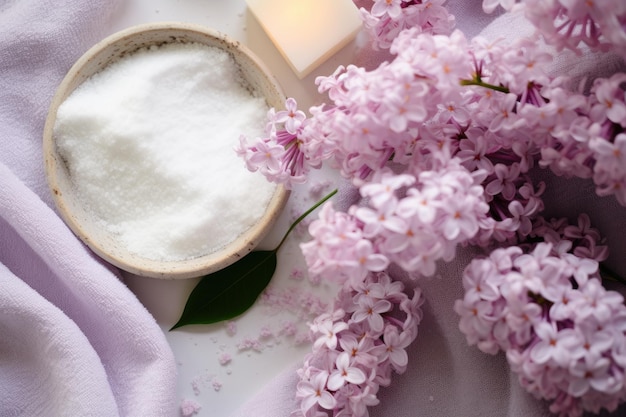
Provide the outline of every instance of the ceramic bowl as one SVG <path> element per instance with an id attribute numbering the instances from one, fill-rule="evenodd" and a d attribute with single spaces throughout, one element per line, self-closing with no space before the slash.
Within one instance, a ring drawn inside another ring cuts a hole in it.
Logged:
<path id="1" fill-rule="evenodd" d="M 130 252 L 120 243 L 116 235 L 104 230 L 76 196 L 68 170 L 55 145 L 54 128 L 58 107 L 80 84 L 112 62 L 141 48 L 173 42 L 193 42 L 221 48 L 232 55 L 249 86 L 266 98 L 269 107 L 283 108 L 285 97 L 280 87 L 262 62 L 244 46 L 222 34 L 201 26 L 176 23 L 159 23 L 136 26 L 111 35 L 89 49 L 72 67 L 59 86 L 50 107 L 44 130 L 43 146 L 46 175 L 58 213 L 75 234 L 100 257 L 114 265 L 133 274 L 150 277 L 172 279 L 197 277 L 214 272 L 231 264 L 255 248 L 272 227 L 288 199 L 288 191 L 278 186 L 259 221 L 223 249 L 193 258 L 180 261 L 167 261 L 151 260 Z"/>

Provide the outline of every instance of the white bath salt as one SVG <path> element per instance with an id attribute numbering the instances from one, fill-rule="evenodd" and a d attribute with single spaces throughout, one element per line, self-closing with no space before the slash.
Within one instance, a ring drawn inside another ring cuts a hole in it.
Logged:
<path id="1" fill-rule="evenodd" d="M 239 76 L 237 65 L 229 54 L 221 49 L 199 44 L 172 43 L 141 50 L 121 58 L 90 78 L 74 91 L 59 108 L 54 133 L 59 152 L 67 164 L 72 181 L 80 198 L 111 232 L 116 233 L 129 251 L 153 260 L 182 260 L 214 252 L 233 241 L 260 218 L 275 189 L 261 174 L 248 172 L 233 150 L 240 135 L 258 136 L 263 134 L 268 106 L 264 99 L 253 94 Z"/>

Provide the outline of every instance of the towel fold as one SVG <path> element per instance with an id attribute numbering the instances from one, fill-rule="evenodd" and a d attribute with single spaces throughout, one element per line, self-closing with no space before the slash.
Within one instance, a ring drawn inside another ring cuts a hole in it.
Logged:
<path id="1" fill-rule="evenodd" d="M 74 61 L 88 48 L 107 33 L 106 25 L 117 4 L 114 0 L 68 1 L 10 0 L 0 3 L 0 393 L 0 416 L 35 416 L 170 417 L 176 414 L 176 369 L 174 357 L 162 331 L 153 318 L 120 279 L 119 273 L 96 257 L 75 237 L 55 212 L 43 172 L 42 139 L 43 126 L 50 101 L 59 83 Z"/>

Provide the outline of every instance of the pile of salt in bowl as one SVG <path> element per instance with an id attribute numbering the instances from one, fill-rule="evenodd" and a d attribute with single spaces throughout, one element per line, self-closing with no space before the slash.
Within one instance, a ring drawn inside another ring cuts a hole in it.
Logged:
<path id="1" fill-rule="evenodd" d="M 79 86 L 59 107 L 54 128 L 57 149 L 67 166 L 73 186 L 83 205 L 97 218 L 102 227 L 117 235 L 127 250 L 148 259 L 163 261 L 185 260 L 217 251 L 233 241 L 261 217 L 276 188 L 261 176 L 246 170 L 232 148 L 240 135 L 262 135 L 268 107 L 263 97 L 256 96 L 241 78 L 236 64 L 230 54 L 219 48 L 196 43 L 178 43 L 143 48 L 112 63 Z"/>

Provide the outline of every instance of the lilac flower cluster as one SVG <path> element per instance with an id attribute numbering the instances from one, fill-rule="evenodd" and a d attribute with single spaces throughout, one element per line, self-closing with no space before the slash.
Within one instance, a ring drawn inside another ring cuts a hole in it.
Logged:
<path id="1" fill-rule="evenodd" d="M 473 261 L 463 278 L 467 296 L 455 306 L 461 317 L 461 328 L 469 342 L 492 354 L 503 349 L 524 387 L 541 398 L 551 399 L 554 412 L 574 416 L 583 410 L 612 409 L 626 397 L 623 380 L 626 339 L 620 327 L 624 311 L 615 294 L 603 289 L 598 278 L 598 263 L 606 259 L 608 249 L 583 215 L 577 225 L 540 218 L 546 186 L 531 179 L 532 168 L 548 168 L 557 175 L 593 179 L 598 196 L 613 196 L 626 207 L 626 73 L 593 80 L 590 92 L 573 91 L 567 77 L 550 75 L 547 68 L 555 56 L 537 37 L 519 39 L 511 43 L 466 38 L 462 32 L 452 29 L 454 21 L 439 0 L 373 0 L 370 10 L 360 10 L 375 47 L 388 49 L 395 57 L 370 70 L 352 65 L 338 67 L 334 74 L 316 79 L 319 92 L 327 94 L 330 102 L 310 108 L 308 118 L 291 97 L 282 111 L 270 110 L 265 138 L 241 138 L 237 151 L 250 169 L 288 187 L 306 181 L 308 171 L 329 163 L 358 188 L 362 201 L 343 213 L 327 203 L 309 229 L 312 239 L 301 245 L 311 278 L 324 278 L 341 284 L 340 305 L 334 314 L 321 316 L 312 329 L 320 335 L 304 368 L 299 389 L 303 415 L 366 415 L 366 406 L 376 404 L 375 392 L 379 384 L 369 385 L 380 371 L 353 362 L 338 341 L 363 322 L 384 342 L 384 323 L 394 301 L 374 300 L 360 292 L 376 279 L 390 280 L 385 272 L 391 264 L 420 275 L 433 275 L 437 260 L 452 261 L 458 245 L 476 245 L 493 251 L 490 259 Z M 626 6 L 622 0 L 483 0 L 485 11 L 522 9 L 546 40 L 558 49 L 585 46 L 605 50 L 611 45 L 626 57 Z M 356 313 L 358 308 L 365 308 L 373 322 Z M 593 338 L 603 341 L 590 353 Z M 568 340 L 553 352 L 560 338 Z"/>
<path id="2" fill-rule="evenodd" d="M 541 150 L 540 166 L 549 167 L 558 175 L 592 178 L 596 186 L 597 194 L 601 196 L 614 195 L 621 205 L 626 206 L 626 125 L 626 74 L 619 73 L 607 78 L 599 78 L 595 80 L 588 96 L 576 93 L 566 93 L 564 89 L 558 88 L 545 95 L 543 104 L 535 108 L 529 107 L 523 110 L 535 116 L 535 122 L 531 125 L 541 138 L 537 143 Z M 544 118 L 549 118 L 550 122 L 546 123 Z"/>
<path id="3" fill-rule="evenodd" d="M 360 11 L 364 25 L 372 34 L 372 47 L 379 49 L 387 49 L 400 32 L 409 28 L 418 28 L 426 33 L 437 34 L 449 34 L 454 26 L 454 18 L 443 5 L 446 0 L 376 0 L 369 10 L 361 7 Z"/>
<path id="4" fill-rule="evenodd" d="M 378 404 L 377 394 L 380 387 L 389 386 L 392 373 L 404 373 L 408 364 L 407 346 L 416 338 L 418 325 L 422 317 L 421 305 L 424 301 L 421 292 L 416 290 L 411 298 L 403 292 L 403 284 L 393 280 L 385 273 L 371 273 L 357 286 L 347 285 L 335 300 L 334 312 L 320 315 L 310 324 L 311 334 L 314 341 L 312 352 L 305 358 L 303 367 L 298 371 L 301 379 L 297 386 L 297 397 L 301 407 L 291 415 L 297 417 L 315 417 L 342 416 L 363 417 L 369 415 L 366 407 Z"/>
<path id="5" fill-rule="evenodd" d="M 261 138 L 256 138 L 252 144 L 248 143 L 248 139 L 243 135 L 239 138 L 239 144 L 235 148 L 235 152 L 246 161 L 247 168 L 252 172 L 259 171 L 270 181 L 285 184 L 289 189 L 294 184 L 305 182 L 308 171 L 312 168 L 318 168 L 321 164 L 322 156 L 315 152 L 315 145 L 310 141 L 305 143 L 302 139 L 302 133 L 306 116 L 303 111 L 297 109 L 297 104 L 294 98 L 288 98 L 285 103 L 285 110 L 276 111 L 273 107 L 268 113 L 268 123 L 266 129 L 267 137 Z"/>
<path id="6" fill-rule="evenodd" d="M 378 170 L 367 183 L 360 187 L 361 195 L 370 203 L 365 206 L 353 206 L 348 213 L 335 211 L 332 204 L 324 206 L 318 218 L 312 222 L 309 229 L 313 239 L 300 245 L 307 262 L 310 274 L 341 283 L 358 286 L 370 272 L 384 271 L 390 263 L 395 263 L 407 271 L 419 271 L 424 275 L 433 275 L 437 260 L 453 260 L 457 243 L 465 242 L 474 237 L 482 226 L 488 222 L 488 206 L 485 201 L 483 188 L 476 184 L 477 180 L 460 163 L 457 158 L 449 158 L 428 170 L 420 172 L 417 176 L 406 174 L 396 175 L 389 169 Z M 400 198 L 399 190 L 405 190 Z"/>
<path id="7" fill-rule="evenodd" d="M 585 411 L 599 412 L 603 407 L 612 412 L 626 397 L 626 308 L 623 298 L 618 292 L 605 290 L 599 278 L 598 263 L 607 257 L 607 248 L 600 244 L 598 231 L 589 227 L 588 217 L 582 216 L 577 225 L 567 225 L 565 220 L 551 221 L 539 220 L 537 227 L 539 242 L 525 247 L 513 246 L 495 249 L 486 259 L 474 259 L 465 270 L 463 276 L 464 298 L 455 303 L 455 310 L 460 316 L 460 329 L 465 334 L 470 345 L 477 345 L 480 350 L 493 354 L 504 351 L 512 370 L 517 373 L 522 386 L 536 397 L 551 401 L 550 411 L 563 416 L 580 416 Z"/>
<path id="8" fill-rule="evenodd" d="M 494 201 L 495 228 L 505 228 L 509 238 L 518 230 L 511 230 L 510 223 L 527 222 L 519 216 L 520 212 L 529 218 L 541 209 L 537 199 L 543 186 L 530 183 L 525 176 L 536 160 L 540 166 L 549 167 L 559 175 L 594 178 L 600 195 L 614 194 L 620 203 L 626 203 L 626 165 L 624 161 L 624 128 L 626 124 L 626 81 L 623 74 L 596 80 L 589 96 L 565 88 L 564 78 L 549 77 L 544 66 L 553 58 L 530 39 L 522 39 L 511 45 L 487 42 L 481 39 L 468 42 L 461 32 L 455 31 L 450 36 L 425 34 L 413 29 L 406 29 L 397 36 L 390 50 L 397 54 L 396 59 L 370 71 L 355 66 L 341 67 L 331 76 L 318 78 L 319 90 L 327 93 L 333 104 L 310 108 L 312 117 L 308 119 L 295 108 L 295 101 L 289 98 L 286 111 L 275 114 L 291 114 L 278 119 L 272 112 L 268 138 L 258 138 L 251 144 L 243 137 L 238 152 L 245 157 L 250 169 L 259 169 L 273 180 L 286 183 L 302 181 L 308 169 L 319 166 L 324 159 L 332 159 L 346 176 L 360 185 L 390 161 L 403 165 L 411 173 L 427 170 L 440 153 L 461 157 L 468 171 L 485 170 L 487 174 L 484 184 L 488 201 Z M 275 121 L 286 118 L 292 126 L 279 131 Z M 524 205 L 508 205 L 525 193 Z"/>
<path id="9" fill-rule="evenodd" d="M 560 49 L 566 48 L 577 49 L 583 44 L 595 49 L 607 51 L 612 49 L 624 55 L 626 50 L 626 3 L 620 0 L 488 0 L 483 0 L 483 10 L 489 14 L 501 5 L 505 10 L 522 9 L 526 17 L 538 30 L 546 41 Z"/>

